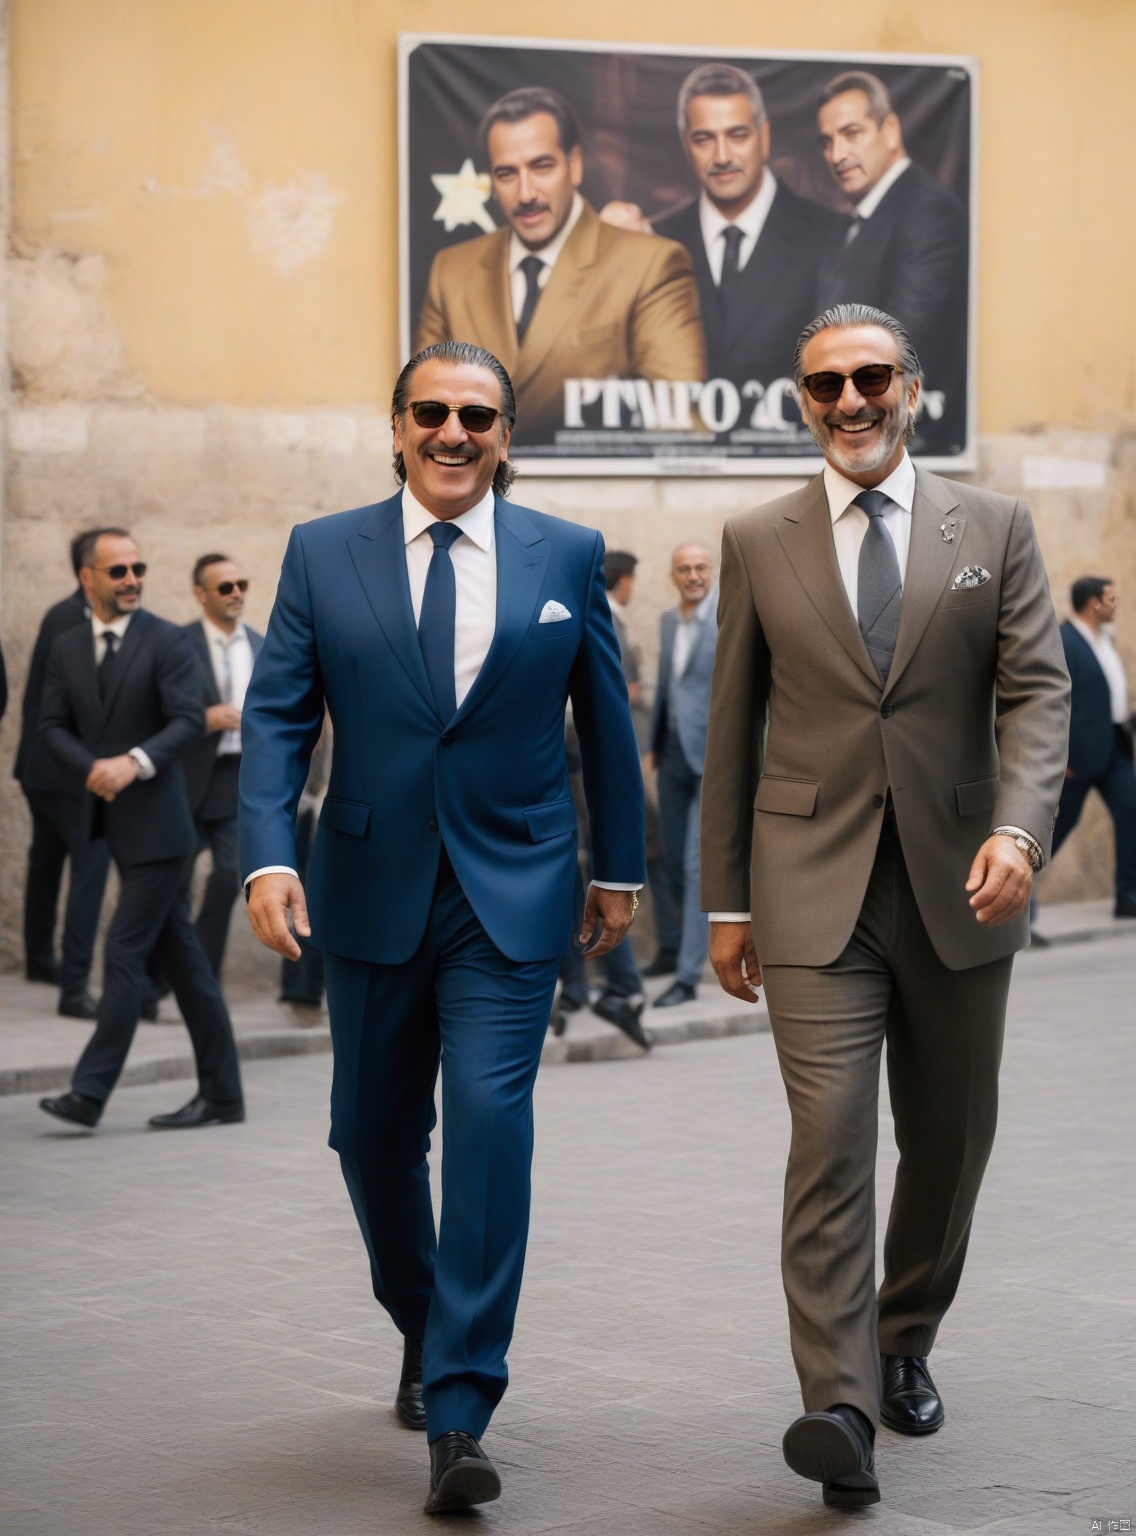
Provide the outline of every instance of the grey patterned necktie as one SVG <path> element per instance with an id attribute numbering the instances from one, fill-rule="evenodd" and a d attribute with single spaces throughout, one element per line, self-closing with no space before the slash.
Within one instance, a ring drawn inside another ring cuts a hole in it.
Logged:
<path id="1" fill-rule="evenodd" d="M 884 512 L 892 503 L 886 494 L 878 490 L 864 490 L 856 496 L 853 504 L 862 508 L 870 519 L 860 551 L 858 566 L 858 623 L 882 684 L 886 684 L 895 651 L 902 600 L 902 587 L 895 545 L 884 521 Z"/>

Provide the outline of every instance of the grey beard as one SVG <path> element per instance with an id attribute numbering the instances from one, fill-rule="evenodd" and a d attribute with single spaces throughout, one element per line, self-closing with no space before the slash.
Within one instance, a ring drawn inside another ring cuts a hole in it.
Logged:
<path id="1" fill-rule="evenodd" d="M 810 415 L 807 422 L 810 434 L 821 451 L 834 462 L 837 468 L 849 473 L 870 473 L 887 463 L 906 431 L 907 411 L 896 410 L 887 414 L 880 423 L 880 440 L 876 451 L 869 458 L 845 456 L 835 437 L 835 432 L 823 420 L 816 420 Z"/>

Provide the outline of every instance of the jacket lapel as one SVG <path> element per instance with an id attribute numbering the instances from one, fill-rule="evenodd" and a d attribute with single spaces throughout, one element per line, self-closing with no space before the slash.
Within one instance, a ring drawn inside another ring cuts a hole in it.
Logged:
<path id="1" fill-rule="evenodd" d="M 465 718 L 496 684 L 516 654 L 532 623 L 551 549 L 550 544 L 523 512 L 497 497 L 495 509 L 495 537 L 497 574 L 496 623 L 494 637 L 484 663 L 469 692 L 456 713 L 455 720 Z"/>
<path id="2" fill-rule="evenodd" d="M 101 717 L 104 722 L 109 717 L 127 674 L 141 650 L 145 632 L 150 623 L 150 616 L 143 610 L 139 610 L 133 616 L 120 645 L 107 696 L 102 702 Z M 96 672 L 96 691 L 94 696 L 98 697 L 98 685 Z M 91 651 L 92 661 L 94 649 L 92 645 Z"/>
<path id="3" fill-rule="evenodd" d="M 103 707 L 100 701 L 93 632 L 89 617 L 80 628 L 76 627 L 76 666 L 78 687 L 72 698 L 76 719 L 81 722 L 79 734 L 84 741 L 94 740 L 99 730 L 103 716 Z"/>
<path id="4" fill-rule="evenodd" d="M 557 340 L 582 305 L 595 302 L 595 293 L 589 281 L 590 270 L 595 263 L 600 232 L 600 220 L 594 211 L 586 202 L 582 213 L 566 242 L 543 289 L 519 352 L 513 377 L 518 392 L 552 353 Z"/>
<path id="5" fill-rule="evenodd" d="M 516 381 L 518 346 L 515 322 L 513 316 L 508 264 L 510 230 L 506 228 L 486 240 L 484 253 L 474 271 L 465 298 L 467 310 L 475 322 L 475 330 L 482 345 L 494 354 Z"/>
<path id="6" fill-rule="evenodd" d="M 838 567 L 827 498 L 821 473 L 802 492 L 797 511 L 785 514 L 776 531 L 783 549 L 815 609 L 834 637 L 875 686 L 879 688 L 879 676 L 868 652 L 855 617 L 852 612 Z"/>
<path id="7" fill-rule="evenodd" d="M 910 541 L 896 648 L 884 693 L 893 689 L 915 652 L 957 560 L 966 518 L 957 512 L 958 502 L 946 484 L 917 468 Z M 942 528 L 948 517 L 953 538 L 949 543 L 943 536 Z"/>
<path id="8" fill-rule="evenodd" d="M 208 640 L 202 623 L 198 621 L 191 628 L 190 633 L 202 667 L 207 698 L 209 705 L 216 705 L 222 702 L 216 683 Z"/>
<path id="9" fill-rule="evenodd" d="M 413 684 L 436 716 L 437 712 L 421 652 L 411 601 L 404 543 L 401 491 L 387 501 L 376 505 L 357 533 L 348 539 L 349 552 L 372 611 L 392 650 Z"/>

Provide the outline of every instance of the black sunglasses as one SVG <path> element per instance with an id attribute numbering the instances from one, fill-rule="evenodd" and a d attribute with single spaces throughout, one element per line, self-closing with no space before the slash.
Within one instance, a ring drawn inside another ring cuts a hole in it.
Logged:
<path id="1" fill-rule="evenodd" d="M 247 578 L 240 578 L 234 581 L 230 580 L 222 581 L 213 588 L 205 588 L 205 590 L 212 590 L 223 596 L 229 596 L 236 590 L 243 594 L 248 590 L 249 582 Z"/>
<path id="2" fill-rule="evenodd" d="M 428 429 L 438 429 L 446 423 L 451 412 L 457 414 L 461 425 L 467 432 L 479 434 L 489 431 L 500 414 L 498 410 L 483 405 L 471 404 L 455 406 L 436 401 L 415 401 L 409 405 L 417 426 Z"/>
<path id="3" fill-rule="evenodd" d="M 137 578 L 145 577 L 148 565 L 144 562 L 137 562 L 130 565 L 124 564 L 118 564 L 103 568 L 91 568 L 101 573 L 107 574 L 115 581 L 121 580 L 126 577 L 128 573 Z"/>
<path id="4" fill-rule="evenodd" d="M 839 399 L 843 391 L 845 381 L 850 379 L 858 393 L 865 398 L 874 398 L 883 395 L 890 387 L 893 374 L 904 372 L 895 365 L 870 364 L 863 366 L 848 374 L 831 371 L 824 371 L 805 375 L 801 382 L 813 399 L 819 403 L 831 403 Z"/>

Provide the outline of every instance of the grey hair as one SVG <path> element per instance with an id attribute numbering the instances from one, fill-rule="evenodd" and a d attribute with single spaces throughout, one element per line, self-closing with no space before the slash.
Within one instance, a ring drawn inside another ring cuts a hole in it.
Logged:
<path id="1" fill-rule="evenodd" d="M 879 127 L 893 110 L 889 94 L 883 83 L 876 75 L 864 70 L 852 70 L 841 73 L 827 83 L 819 99 L 819 106 L 846 92 L 860 91 L 868 98 L 869 114 Z"/>
<path id="2" fill-rule="evenodd" d="M 486 349 L 469 342 L 445 341 L 427 346 L 409 360 L 399 374 L 392 396 L 392 420 L 405 412 L 410 404 L 410 392 L 414 376 L 420 366 L 427 362 L 436 360 L 447 363 L 485 368 L 494 374 L 500 387 L 500 416 L 510 430 L 516 423 L 516 406 L 513 385 L 508 372 L 497 358 Z M 492 484 L 495 493 L 503 497 L 508 495 L 517 471 L 510 461 L 506 460 L 497 465 Z M 406 469 L 402 452 L 395 451 L 393 458 L 394 475 L 399 485 L 406 484 Z"/>
<path id="3" fill-rule="evenodd" d="M 899 368 L 909 384 L 914 379 L 923 384 L 923 371 L 909 332 L 901 322 L 886 312 L 865 304 L 843 303 L 831 307 L 812 320 L 799 335 L 794 352 L 794 379 L 799 391 L 804 375 L 803 357 L 809 342 L 825 330 L 865 326 L 874 326 L 886 330 L 896 342 Z M 905 434 L 909 442 L 915 433 L 915 417 L 921 413 L 922 399 L 909 417 Z"/>
<path id="4" fill-rule="evenodd" d="M 724 63 L 709 63 L 696 68 L 685 78 L 680 89 L 677 106 L 677 122 L 680 138 L 684 138 L 688 127 L 687 111 L 690 101 L 697 96 L 718 96 L 745 95 L 753 108 L 755 122 L 759 126 L 767 120 L 767 114 L 762 93 L 752 76 L 735 66 Z"/>

